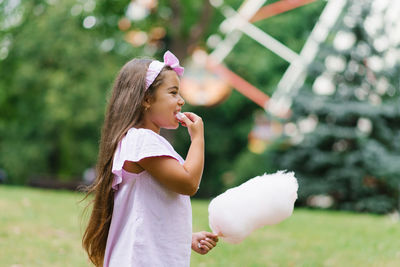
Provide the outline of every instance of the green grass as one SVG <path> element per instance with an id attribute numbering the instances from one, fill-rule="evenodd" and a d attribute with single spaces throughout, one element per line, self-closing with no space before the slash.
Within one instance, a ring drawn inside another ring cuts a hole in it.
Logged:
<path id="1" fill-rule="evenodd" d="M 220 241 L 217 247 L 208 254 L 203 256 L 193 253 L 191 266 L 284 266 L 379 266 L 399 266 L 400 258 L 400 223 L 383 216 L 327 211 L 296 209 L 292 217 L 278 225 L 257 230 L 239 245 L 233 245 Z M 82 230 L 80 223 L 83 204 L 77 204 L 83 194 L 61 191 L 42 190 L 19 187 L 0 186 L 0 266 L 90 266 L 80 243 Z M 208 230 L 207 201 L 192 200 L 194 231 Z"/>

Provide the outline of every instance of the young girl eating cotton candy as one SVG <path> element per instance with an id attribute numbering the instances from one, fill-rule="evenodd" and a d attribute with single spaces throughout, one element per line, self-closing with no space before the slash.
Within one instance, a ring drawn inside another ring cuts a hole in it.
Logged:
<path id="1" fill-rule="evenodd" d="M 97 178 L 87 194 L 94 194 L 93 208 L 89 222 L 83 237 L 83 245 L 93 263 L 97 266 L 113 267 L 144 266 L 166 266 L 170 267 L 189 266 L 191 249 L 201 254 L 205 254 L 215 246 L 219 238 L 215 235 L 205 231 L 192 234 L 192 221 L 190 197 L 197 192 L 203 171 L 204 159 L 204 139 L 202 118 L 193 113 L 188 112 L 180 113 L 184 102 L 179 93 L 179 78 L 185 70 L 179 66 L 179 60 L 168 50 L 164 56 L 164 62 L 145 59 L 133 59 L 124 66 L 116 79 L 106 113 L 102 132 L 97 167 Z M 185 160 L 175 151 L 169 142 L 160 135 L 160 128 L 175 129 L 179 126 L 179 122 L 188 129 L 191 140 L 191 144 Z"/>

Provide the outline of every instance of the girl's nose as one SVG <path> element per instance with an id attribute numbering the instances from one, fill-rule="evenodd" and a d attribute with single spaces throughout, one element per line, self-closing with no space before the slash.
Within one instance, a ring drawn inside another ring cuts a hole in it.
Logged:
<path id="1" fill-rule="evenodd" d="M 179 95 L 178 105 L 179 104 L 181 106 L 182 106 L 186 103 L 185 102 L 181 95 Z"/>

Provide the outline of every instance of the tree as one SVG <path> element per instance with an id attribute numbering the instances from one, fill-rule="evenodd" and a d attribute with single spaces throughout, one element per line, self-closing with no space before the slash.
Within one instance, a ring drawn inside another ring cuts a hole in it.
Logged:
<path id="1" fill-rule="evenodd" d="M 276 163 L 281 168 L 295 171 L 300 180 L 299 203 L 306 204 L 308 198 L 319 194 L 331 196 L 334 200 L 334 207 L 340 209 L 385 213 L 395 210 L 399 196 L 400 174 L 400 107 L 399 78 L 400 64 L 398 58 L 400 43 L 394 32 L 395 10 L 377 1 L 366 1 L 350 1 L 342 18 L 329 40 L 322 48 L 318 56 L 309 69 L 309 78 L 294 100 L 291 119 L 287 125 L 288 133 L 291 137 L 293 146 L 286 150 L 281 150 Z"/>
<path id="2" fill-rule="evenodd" d="M 106 93 L 119 66 L 123 64 L 125 58 L 115 53 L 107 53 L 102 45 L 104 35 L 83 25 L 83 21 L 94 11 L 88 8 L 72 15 L 75 1 L 65 1 L 59 2 L 45 1 L 24 2 L 10 10 L 6 8 L 14 1 L 6 1 L 2 3 L 4 19 L 2 41 L 7 43 L 7 53 L 0 62 L 0 115 L 0 134 L 1 138 L 0 153 L 0 166 L 5 168 L 9 174 L 11 183 L 24 183 L 34 175 L 57 176 L 61 179 L 70 179 L 79 176 L 85 168 L 92 166 L 96 159 L 99 131 L 103 118 Z M 12 21 L 15 16 L 20 17 L 16 24 L 7 24 L 7 20 Z"/>

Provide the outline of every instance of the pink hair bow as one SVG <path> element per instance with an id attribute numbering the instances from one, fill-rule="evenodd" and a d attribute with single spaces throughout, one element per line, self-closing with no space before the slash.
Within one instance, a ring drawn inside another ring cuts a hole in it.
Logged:
<path id="1" fill-rule="evenodd" d="M 146 91 L 154 81 L 159 74 L 162 69 L 165 65 L 169 66 L 178 74 L 176 75 L 182 76 L 184 72 L 184 68 L 179 65 L 179 61 L 177 57 L 172 53 L 170 51 L 166 51 L 164 55 L 164 62 L 161 62 L 157 60 L 152 61 L 149 66 L 146 75 L 146 89 L 145 87 Z"/>

